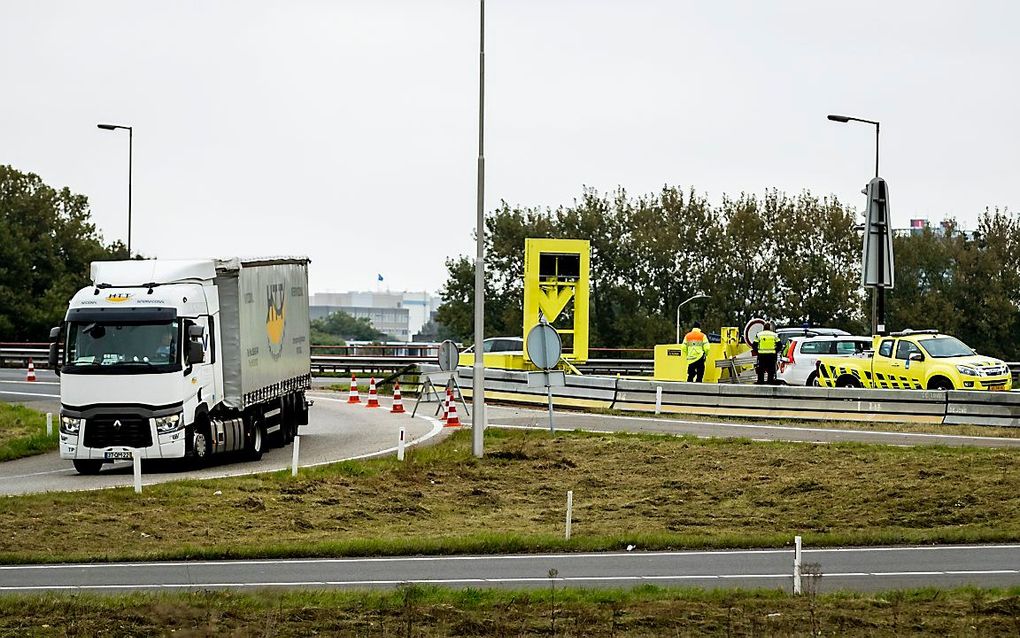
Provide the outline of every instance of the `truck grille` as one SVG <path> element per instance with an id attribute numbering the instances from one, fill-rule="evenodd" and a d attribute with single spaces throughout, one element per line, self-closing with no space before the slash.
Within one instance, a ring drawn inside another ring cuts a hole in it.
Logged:
<path id="1" fill-rule="evenodd" d="M 102 448 L 110 446 L 141 447 L 147 447 L 153 444 L 148 419 L 135 416 L 104 416 L 87 419 L 85 424 L 83 438 L 83 446 L 93 448 Z"/>

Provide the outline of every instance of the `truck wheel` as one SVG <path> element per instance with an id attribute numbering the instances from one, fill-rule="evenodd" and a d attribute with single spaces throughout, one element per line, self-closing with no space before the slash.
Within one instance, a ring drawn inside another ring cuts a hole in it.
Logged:
<path id="1" fill-rule="evenodd" d="M 79 460 L 73 460 L 73 466 L 78 473 L 84 475 L 95 475 L 99 473 L 104 462 L 101 460 L 87 460 L 83 459 Z"/>
<path id="2" fill-rule="evenodd" d="M 946 391 L 955 390 L 952 381 L 943 377 L 934 377 L 928 384 L 928 390 Z"/>
<path id="3" fill-rule="evenodd" d="M 820 387 L 820 384 L 818 380 L 818 376 L 817 372 L 813 372 L 808 378 L 805 385 L 809 387 Z"/>
<path id="4" fill-rule="evenodd" d="M 252 417 L 249 431 L 247 433 L 245 449 L 245 458 L 252 461 L 259 461 L 262 457 L 267 437 L 264 424 L 261 417 Z"/>

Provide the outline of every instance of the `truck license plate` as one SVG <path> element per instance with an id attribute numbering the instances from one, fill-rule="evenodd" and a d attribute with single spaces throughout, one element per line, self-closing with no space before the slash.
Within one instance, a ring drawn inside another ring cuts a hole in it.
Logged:
<path id="1" fill-rule="evenodd" d="M 1005 389 L 1005 384 L 1001 384 L 1003 385 L 991 385 L 986 388 L 990 391 L 1004 391 Z"/>
<path id="2" fill-rule="evenodd" d="M 104 458 L 108 460 L 118 460 L 120 459 L 129 460 L 133 459 L 131 451 L 108 451 L 104 453 Z"/>

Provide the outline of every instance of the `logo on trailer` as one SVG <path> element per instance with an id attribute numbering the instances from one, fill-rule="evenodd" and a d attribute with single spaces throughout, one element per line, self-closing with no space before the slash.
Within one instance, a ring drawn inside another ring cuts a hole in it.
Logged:
<path id="1" fill-rule="evenodd" d="M 118 303 L 128 301 L 132 295 L 129 293 L 110 293 L 106 298 L 107 302 Z"/>
<path id="2" fill-rule="evenodd" d="M 267 310 L 266 327 L 269 350 L 272 357 L 277 360 L 281 355 L 283 349 L 285 326 L 285 288 L 283 284 L 270 284 L 267 288 Z"/>
<path id="3" fill-rule="evenodd" d="M 122 428 L 122 424 L 120 420 L 119 419 L 114 421 L 113 426 L 118 431 Z"/>

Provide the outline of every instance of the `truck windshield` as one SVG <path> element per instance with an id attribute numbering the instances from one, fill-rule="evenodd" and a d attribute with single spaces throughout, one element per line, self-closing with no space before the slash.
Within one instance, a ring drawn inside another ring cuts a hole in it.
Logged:
<path id="1" fill-rule="evenodd" d="M 918 342 L 931 357 L 936 358 L 945 358 L 966 356 L 970 356 L 974 355 L 974 351 L 965 344 L 956 338 L 946 336 L 919 340 Z"/>
<path id="2" fill-rule="evenodd" d="M 180 330 L 179 321 L 169 322 L 73 322 L 69 324 L 66 350 L 68 371 L 88 372 L 93 370 L 101 372 L 167 372 L 180 368 Z"/>

